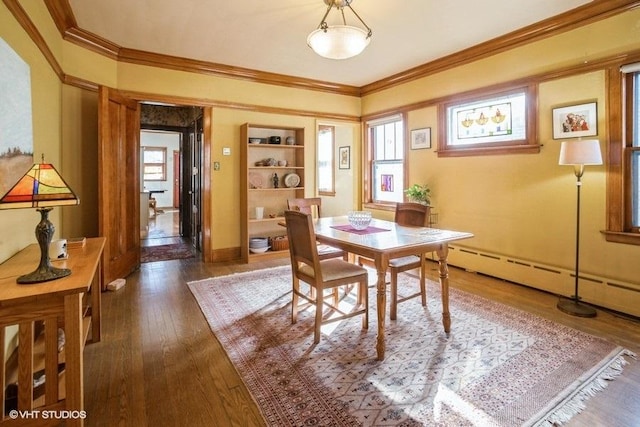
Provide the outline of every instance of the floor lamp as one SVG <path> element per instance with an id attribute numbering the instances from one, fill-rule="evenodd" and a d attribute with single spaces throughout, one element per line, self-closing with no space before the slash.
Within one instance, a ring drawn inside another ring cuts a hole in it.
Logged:
<path id="1" fill-rule="evenodd" d="M 558 309 L 568 314 L 581 317 L 595 317 L 597 313 L 593 307 L 581 303 L 578 290 L 579 282 L 579 250 L 580 228 L 580 199 L 581 179 L 583 175 L 585 165 L 602 165 L 602 159 L 600 149 L 600 145 L 598 140 L 573 140 L 562 142 L 559 159 L 559 165 L 573 165 L 576 178 L 577 197 L 576 220 L 575 273 L 575 289 L 574 294 L 570 299 L 562 298 L 557 305 Z"/>

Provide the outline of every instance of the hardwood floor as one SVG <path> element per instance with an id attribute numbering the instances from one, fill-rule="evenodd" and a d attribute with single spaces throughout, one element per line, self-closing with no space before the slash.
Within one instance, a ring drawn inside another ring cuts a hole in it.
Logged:
<path id="1" fill-rule="evenodd" d="M 141 232 L 141 247 L 178 243 L 184 240 L 180 235 L 180 211 L 176 209 L 165 208 L 159 209 L 156 215 L 149 218 L 148 229 Z"/>
<path id="2" fill-rule="evenodd" d="M 85 403 L 88 426 L 263 426 L 264 422 L 257 407 L 206 322 L 186 283 L 193 280 L 286 264 L 288 259 L 259 264 L 206 264 L 193 259 L 142 264 L 141 269 L 128 277 L 126 287 L 116 292 L 103 293 L 103 341 L 85 346 Z M 539 291 L 450 267 L 451 286 L 484 296 L 592 334 L 605 337 L 640 355 L 640 322 L 600 310 L 594 319 L 573 318 L 556 309 L 557 297 Z M 630 360 L 622 376 L 611 382 L 605 390 L 589 401 L 586 410 L 572 419 L 566 426 L 589 426 L 628 427 L 640 425 L 640 360 Z M 430 270 L 431 279 L 437 280 L 436 271 Z"/>

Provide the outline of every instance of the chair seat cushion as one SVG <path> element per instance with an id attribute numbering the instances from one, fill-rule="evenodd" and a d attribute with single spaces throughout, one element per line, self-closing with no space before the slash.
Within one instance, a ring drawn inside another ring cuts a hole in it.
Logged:
<path id="1" fill-rule="evenodd" d="M 324 281 L 330 281 L 338 279 L 343 279 L 351 277 L 356 277 L 364 273 L 366 274 L 367 270 L 354 264 L 335 258 L 337 259 L 331 259 L 320 261 Z M 299 270 L 299 272 L 311 277 L 316 277 L 313 270 L 314 269 L 307 265 L 302 265 Z"/>
<path id="2" fill-rule="evenodd" d="M 419 266 L 421 260 L 419 256 L 413 255 L 403 257 L 391 259 L 389 261 L 389 266 L 393 268 L 400 268 L 405 267 L 416 264 Z"/>

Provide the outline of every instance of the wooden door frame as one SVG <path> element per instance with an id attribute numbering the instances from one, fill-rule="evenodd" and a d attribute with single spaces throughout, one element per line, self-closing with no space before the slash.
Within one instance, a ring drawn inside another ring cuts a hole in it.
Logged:
<path id="1" fill-rule="evenodd" d="M 176 106 L 191 106 L 198 107 L 203 109 L 203 139 L 202 168 L 201 173 L 203 178 L 201 191 L 202 211 L 202 261 L 207 262 L 212 262 L 211 223 L 211 214 L 212 210 L 211 205 L 211 152 L 212 106 L 203 104 L 201 100 L 179 97 L 143 93 L 123 92 L 123 93 L 140 103 L 149 102 L 158 102 Z"/>
<path id="2" fill-rule="evenodd" d="M 212 115 L 212 106 L 203 106 L 203 137 L 202 170 L 201 172 L 203 177 L 201 190 L 202 228 L 202 253 L 204 262 L 211 262 L 212 258 L 211 247 L 211 199 L 211 147 Z"/>
<path id="3" fill-rule="evenodd" d="M 173 178 L 174 182 L 172 184 L 172 208 L 180 208 L 180 160 L 181 154 L 180 150 L 173 150 Z"/>

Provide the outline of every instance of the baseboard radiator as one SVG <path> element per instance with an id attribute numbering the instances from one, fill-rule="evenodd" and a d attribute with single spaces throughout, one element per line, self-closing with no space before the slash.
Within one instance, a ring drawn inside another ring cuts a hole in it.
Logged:
<path id="1" fill-rule="evenodd" d="M 459 267 L 469 271 L 481 273 L 519 284 L 550 292 L 557 295 L 570 296 L 574 294 L 575 280 L 574 271 L 544 264 L 456 245 L 449 245 L 448 263 L 453 266 Z M 612 279 L 580 271 L 579 294 L 583 301 L 598 306 L 608 308 L 612 310 L 640 317 L 640 283 L 634 283 Z M 431 253 L 431 259 L 437 259 L 436 255 Z"/>

